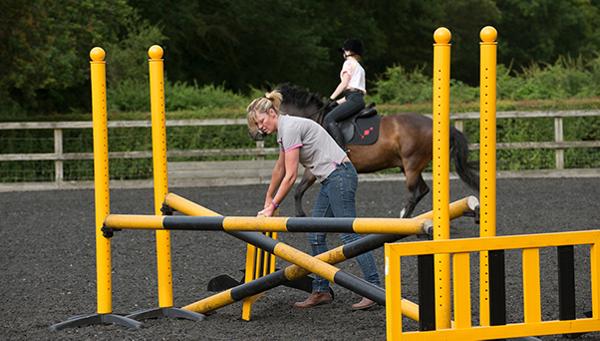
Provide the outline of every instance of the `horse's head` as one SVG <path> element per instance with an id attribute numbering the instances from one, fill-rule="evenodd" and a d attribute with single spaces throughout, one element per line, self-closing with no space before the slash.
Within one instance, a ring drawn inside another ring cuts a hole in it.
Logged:
<path id="1" fill-rule="evenodd" d="M 306 89 L 287 83 L 277 86 L 276 89 L 282 94 L 283 100 L 280 109 L 280 113 L 283 114 L 311 119 L 322 125 L 324 104 L 319 95 L 311 92 Z M 255 123 L 256 122 L 248 122 L 249 136 L 255 140 L 260 140 L 264 138 L 264 134 L 259 130 Z"/>

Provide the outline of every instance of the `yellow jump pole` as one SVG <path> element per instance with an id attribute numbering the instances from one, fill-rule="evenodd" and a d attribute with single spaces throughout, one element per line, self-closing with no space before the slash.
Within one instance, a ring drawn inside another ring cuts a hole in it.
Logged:
<path id="1" fill-rule="evenodd" d="M 481 41 L 480 46 L 480 204 L 480 237 L 496 236 L 496 95 L 497 33 L 496 29 L 490 26 L 486 26 L 480 32 Z M 490 309 L 489 300 L 490 296 L 489 275 L 489 264 L 488 251 L 480 253 L 480 326 L 490 326 Z"/>
<path id="2" fill-rule="evenodd" d="M 60 330 L 66 328 L 97 324 L 113 323 L 130 328 L 139 328 L 141 323 L 129 318 L 112 314 L 111 259 L 111 244 L 109 236 L 105 236 L 102 230 L 105 218 L 110 214 L 109 180 L 108 141 L 106 82 L 106 72 L 105 51 L 99 47 L 95 47 L 90 52 L 91 84 L 93 128 L 95 211 L 96 250 L 97 284 L 97 314 L 77 316 L 60 323 L 50 326 L 50 330 Z"/>
<path id="3" fill-rule="evenodd" d="M 434 240 L 450 239 L 449 224 L 449 156 L 450 144 L 449 140 L 450 124 L 450 47 L 451 32 L 446 28 L 440 27 L 434 33 L 434 39 L 433 104 L 433 182 Z M 436 289 L 436 329 L 450 328 L 450 258 L 448 254 L 434 255 L 434 265 Z"/>
<path id="4" fill-rule="evenodd" d="M 168 180 L 167 157 L 165 100 L 164 83 L 164 72 L 163 49 L 157 45 L 153 45 L 148 49 L 151 111 L 153 163 L 154 199 L 155 216 L 163 215 L 163 204 L 168 193 Z M 204 320 L 204 315 L 173 307 L 173 295 L 170 236 L 170 230 L 156 230 L 156 241 L 158 296 L 159 308 L 142 310 L 133 313 L 127 316 L 138 320 L 151 318 L 164 317 L 182 318 L 196 321 Z"/>

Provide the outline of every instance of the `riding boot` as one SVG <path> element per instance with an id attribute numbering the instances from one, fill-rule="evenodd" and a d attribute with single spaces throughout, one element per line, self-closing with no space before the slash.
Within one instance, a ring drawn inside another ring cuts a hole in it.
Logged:
<path id="1" fill-rule="evenodd" d="M 346 146 L 343 135 L 339 126 L 337 122 L 333 121 L 332 121 L 327 124 L 327 130 L 344 152 L 347 152 Z"/>

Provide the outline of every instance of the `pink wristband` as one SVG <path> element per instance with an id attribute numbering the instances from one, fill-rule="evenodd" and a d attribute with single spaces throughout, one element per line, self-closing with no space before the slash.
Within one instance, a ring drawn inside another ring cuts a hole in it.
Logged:
<path id="1" fill-rule="evenodd" d="M 279 206 L 281 205 L 277 204 L 273 199 L 272 204 L 273 205 L 275 209 L 279 208 Z"/>

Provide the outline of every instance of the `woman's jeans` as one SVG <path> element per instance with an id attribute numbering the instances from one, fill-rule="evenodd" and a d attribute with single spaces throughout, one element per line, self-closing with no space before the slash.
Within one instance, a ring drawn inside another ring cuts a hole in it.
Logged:
<path id="1" fill-rule="evenodd" d="M 329 175 L 321 184 L 321 188 L 312 211 L 312 217 L 356 217 L 355 195 L 357 187 L 357 173 L 352 163 L 346 162 L 337 166 L 336 170 Z M 380 287 L 381 285 L 374 258 L 371 252 L 367 252 L 357 257 L 358 263 L 367 281 Z M 328 251 L 326 240 L 326 233 L 309 233 L 308 237 L 311 247 L 312 255 L 314 256 Z M 327 280 L 321 277 L 316 276 L 313 282 L 312 292 L 329 292 L 329 284 Z M 340 238 L 345 245 L 361 238 L 358 234 L 352 233 L 343 233 Z"/>

